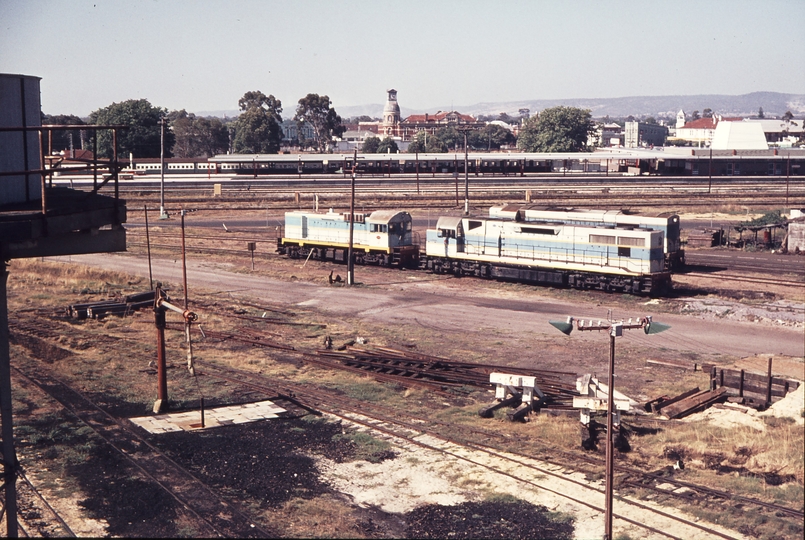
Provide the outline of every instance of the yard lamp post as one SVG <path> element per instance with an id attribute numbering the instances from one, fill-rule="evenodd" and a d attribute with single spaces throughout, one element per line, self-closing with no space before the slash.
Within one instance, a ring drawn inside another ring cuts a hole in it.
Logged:
<path id="1" fill-rule="evenodd" d="M 164 156 L 164 144 L 165 124 L 166 118 L 162 116 L 159 121 L 160 127 L 160 214 L 159 219 L 167 219 L 168 216 L 165 210 L 165 197 L 164 172 L 165 167 Z"/>
<path id="2" fill-rule="evenodd" d="M 469 215 L 469 188 L 468 165 L 468 148 L 467 146 L 468 142 L 467 132 L 474 128 L 468 127 L 460 127 L 456 129 L 463 134 L 464 140 L 464 148 L 465 152 L 464 161 L 465 185 L 464 215 Z"/>
<path id="3" fill-rule="evenodd" d="M 579 331 L 598 330 L 607 330 L 610 337 L 607 401 L 606 448 L 605 499 L 605 531 L 603 536 L 604 540 L 612 540 L 612 516 L 614 463 L 613 462 L 614 454 L 613 419 L 614 385 L 615 337 L 622 337 L 624 329 L 637 329 L 642 328 L 646 334 L 655 334 L 667 330 L 670 326 L 657 322 L 653 322 L 651 316 L 625 321 L 608 321 L 608 324 L 602 324 L 601 320 L 596 323 L 570 317 L 565 321 L 549 321 L 552 326 L 569 336 L 575 326 Z"/>
<path id="4" fill-rule="evenodd" d="M 354 286 L 354 250 L 353 246 L 354 230 L 355 208 L 355 186 L 357 166 L 357 148 L 354 151 L 351 175 L 351 192 L 350 205 L 349 228 L 348 253 L 347 262 L 347 286 Z"/>

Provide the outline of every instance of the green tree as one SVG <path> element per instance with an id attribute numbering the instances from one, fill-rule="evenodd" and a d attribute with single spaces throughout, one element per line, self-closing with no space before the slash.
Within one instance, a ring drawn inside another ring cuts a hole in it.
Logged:
<path id="1" fill-rule="evenodd" d="M 68 150 L 72 147 L 74 149 L 82 149 L 82 134 L 80 129 L 74 130 L 52 130 L 52 151 Z M 74 115 L 52 115 L 42 114 L 42 125 L 74 125 L 79 126 L 87 124 L 79 117 Z M 48 145 L 48 140 L 44 142 Z"/>
<path id="2" fill-rule="evenodd" d="M 454 149 L 463 148 L 464 142 L 464 134 L 450 126 L 437 129 L 433 138 L 442 142 L 444 149 L 438 151 L 445 152 Z"/>
<path id="3" fill-rule="evenodd" d="M 789 123 L 794 119 L 793 115 L 789 109 L 781 118 L 782 120 L 788 123 Z"/>
<path id="4" fill-rule="evenodd" d="M 588 139 L 595 131 L 595 124 L 592 119 L 590 110 L 571 107 L 560 106 L 543 110 L 539 115 L 529 118 L 524 125 L 520 132 L 517 143 L 519 149 L 526 152 L 578 152 L 586 150 Z"/>
<path id="5" fill-rule="evenodd" d="M 381 142 L 379 138 L 374 136 L 370 136 L 365 139 L 363 144 L 361 147 L 361 152 L 366 153 L 377 153 L 379 147 Z"/>
<path id="6" fill-rule="evenodd" d="M 302 127 L 306 122 L 313 127 L 315 135 L 314 143 L 319 152 L 325 152 L 333 137 L 340 137 L 346 129 L 342 124 L 341 117 L 336 113 L 328 96 L 309 93 L 306 97 L 299 99 L 294 119 L 299 126 L 300 140 L 302 135 Z M 305 141 L 299 140 L 304 145 Z"/>
<path id="7" fill-rule="evenodd" d="M 233 150 L 237 153 L 278 153 L 282 137 L 282 132 L 280 128 L 282 107 L 281 102 L 272 95 L 267 96 L 259 91 L 250 91 L 245 93 L 238 103 L 242 112 L 235 123 L 235 134 L 233 142 Z"/>
<path id="8" fill-rule="evenodd" d="M 765 115 L 762 107 L 760 107 L 758 111 L 758 118 L 761 119 L 765 118 Z"/>
<path id="9" fill-rule="evenodd" d="M 425 131 L 418 131 L 408 146 L 408 153 L 444 153 L 448 151 L 448 148 L 444 141 L 438 136 L 439 131 L 435 134 L 431 134 Z M 463 142 L 463 135 L 462 137 L 462 144 Z"/>
<path id="10" fill-rule="evenodd" d="M 700 114 L 698 110 L 694 110 L 692 114 L 692 120 L 696 120 L 700 119 Z"/>
<path id="11" fill-rule="evenodd" d="M 496 119 L 497 120 L 502 121 L 506 123 L 511 125 L 520 123 L 520 119 L 519 118 L 515 118 L 511 116 L 505 112 L 501 112 Z"/>
<path id="12" fill-rule="evenodd" d="M 399 148 L 396 142 L 390 137 L 385 137 L 380 143 L 376 150 L 376 153 L 398 153 Z"/>
<path id="13" fill-rule="evenodd" d="M 99 125 L 126 125 L 130 128 L 119 130 L 117 134 L 118 148 L 118 156 L 122 159 L 131 153 L 136 157 L 160 157 L 161 147 L 161 134 L 160 119 L 167 115 L 167 109 L 152 106 L 146 99 L 139 99 L 115 103 L 92 112 L 89 117 L 89 123 Z M 104 157 L 111 158 L 113 154 L 112 132 L 108 130 L 97 130 L 98 155 Z M 170 149 L 174 146 L 174 134 L 166 126 L 164 138 L 164 147 L 165 157 L 171 157 Z"/>
<path id="14" fill-rule="evenodd" d="M 484 151 L 488 151 L 494 149 L 499 149 L 504 145 L 511 145 L 516 143 L 516 138 L 510 130 L 500 125 L 490 124 L 479 130 L 474 130 L 468 133 L 468 145 L 470 149 Z"/>
<path id="15" fill-rule="evenodd" d="M 409 143 L 408 148 L 408 153 L 424 153 L 426 150 L 426 133 L 422 131 L 417 132 Z"/>
<path id="16" fill-rule="evenodd" d="M 180 111 L 172 111 L 168 116 L 170 124 L 175 136 L 175 143 L 172 149 L 173 156 L 184 158 L 209 157 L 227 151 L 229 143 L 228 129 L 220 119 L 213 117 L 198 117 L 192 113 L 187 113 L 184 109 Z"/>

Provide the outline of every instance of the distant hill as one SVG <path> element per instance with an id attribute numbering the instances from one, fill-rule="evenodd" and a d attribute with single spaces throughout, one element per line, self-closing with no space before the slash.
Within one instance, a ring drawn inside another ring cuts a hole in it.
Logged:
<path id="1" fill-rule="evenodd" d="M 533 114 L 549 107 L 568 106 L 590 109 L 594 118 L 622 118 L 631 115 L 638 117 L 645 116 L 674 118 L 680 109 L 690 115 L 695 109 L 701 113 L 706 107 L 712 109 L 717 115 L 746 117 L 755 116 L 761 107 L 768 118 L 781 116 L 788 110 L 797 118 L 805 118 L 805 94 L 789 94 L 773 92 L 754 92 L 749 94 L 733 95 L 640 96 L 616 98 L 586 98 L 531 100 L 512 102 L 487 102 L 461 106 L 451 106 L 457 111 L 475 116 L 482 115 L 499 115 L 502 111 L 517 118 L 520 108 L 528 108 Z M 385 103 L 352 106 L 334 106 L 342 118 L 364 115 L 381 118 Z M 406 108 L 402 99 L 400 103 L 402 116 L 451 110 L 450 105 L 423 110 Z M 200 116 L 237 117 L 239 110 L 205 111 L 195 113 Z"/>

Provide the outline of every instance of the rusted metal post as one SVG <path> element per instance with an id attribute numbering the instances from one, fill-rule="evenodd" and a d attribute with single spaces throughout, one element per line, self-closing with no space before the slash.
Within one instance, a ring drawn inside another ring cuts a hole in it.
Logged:
<path id="1" fill-rule="evenodd" d="M 2 444 L 3 480 L 5 495 L 5 507 L 7 527 L 7 538 L 18 538 L 17 507 L 16 481 L 17 477 L 17 460 L 14 445 L 10 368 L 10 359 L 9 340 L 10 336 L 8 324 L 7 285 L 8 272 L 1 243 L 0 246 L 0 416 L 2 420 Z"/>
<path id="2" fill-rule="evenodd" d="M 743 397 L 744 395 L 744 378 L 745 372 L 742 368 L 740 371 L 739 390 L 739 397 Z"/>
<path id="3" fill-rule="evenodd" d="M 717 368 L 714 366 L 711 367 L 710 380 L 710 390 L 713 391 L 716 389 L 717 372 Z"/>
<path id="4" fill-rule="evenodd" d="M 158 388 L 158 396 L 153 408 L 153 412 L 157 414 L 161 413 L 167 408 L 168 402 L 166 371 L 165 329 L 166 323 L 165 308 L 158 304 L 162 293 L 160 286 L 157 286 L 155 297 L 155 305 L 154 309 L 155 315 L 155 323 L 157 338 L 157 366 Z"/>
<path id="5" fill-rule="evenodd" d="M 766 399 L 766 407 L 770 406 L 772 401 L 772 365 L 773 357 L 769 357 L 768 362 L 768 375 Z"/>
<path id="6" fill-rule="evenodd" d="M 182 258 L 183 291 L 184 293 L 184 308 L 188 310 L 188 299 L 187 282 L 186 259 L 185 234 L 185 212 L 183 208 L 180 213 L 181 215 L 181 236 Z"/>

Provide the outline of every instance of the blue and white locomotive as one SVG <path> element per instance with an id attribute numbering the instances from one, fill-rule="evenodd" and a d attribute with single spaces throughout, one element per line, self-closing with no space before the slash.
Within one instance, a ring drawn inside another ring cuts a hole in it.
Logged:
<path id="1" fill-rule="evenodd" d="M 427 230 L 425 258 L 419 258 L 422 266 L 436 273 L 448 273 L 580 289 L 591 289 L 638 294 L 664 294 L 670 287 L 670 274 L 664 270 L 664 232 L 633 227 L 573 225 L 560 222 L 533 222 L 502 218 L 440 217 L 435 228 Z"/>
<path id="2" fill-rule="evenodd" d="M 616 225 L 663 231 L 664 235 L 665 269 L 673 271 L 679 270 L 685 266 L 685 256 L 681 241 L 681 232 L 679 215 L 671 213 L 665 213 L 654 215 L 628 213 L 621 210 L 607 210 L 576 208 L 537 207 L 513 205 L 491 207 L 489 211 L 489 217 L 498 217 L 514 219 L 522 221 L 548 221 L 579 225 L 600 226 Z"/>
<path id="3" fill-rule="evenodd" d="M 412 219 L 408 212 L 395 210 L 379 210 L 369 213 L 355 213 L 353 227 L 353 246 L 354 262 L 358 264 L 374 264 L 384 266 L 414 266 L 420 250 L 413 240 Z M 336 213 L 331 210 L 325 213 L 294 211 L 285 213 L 285 233 L 278 241 L 277 252 L 293 258 L 305 258 L 310 257 L 320 260 L 329 260 L 337 262 L 346 262 L 348 257 L 350 218 L 350 212 Z"/>
<path id="4" fill-rule="evenodd" d="M 353 227 L 354 263 L 416 268 L 437 273 L 505 280 L 561 287 L 641 294 L 662 295 L 671 290 L 671 274 L 665 269 L 664 232 L 645 227 L 610 224 L 593 225 L 540 220 L 523 220 L 521 212 L 514 212 L 512 217 L 439 217 L 435 229 L 427 229 L 424 250 L 417 244 L 410 213 L 397 210 L 381 210 L 369 213 L 356 213 Z M 350 214 L 330 211 L 326 213 L 295 211 L 285 213 L 285 232 L 278 240 L 277 252 L 293 258 L 305 258 L 346 263 L 348 258 Z M 496 210 L 500 216 L 506 213 Z"/>

